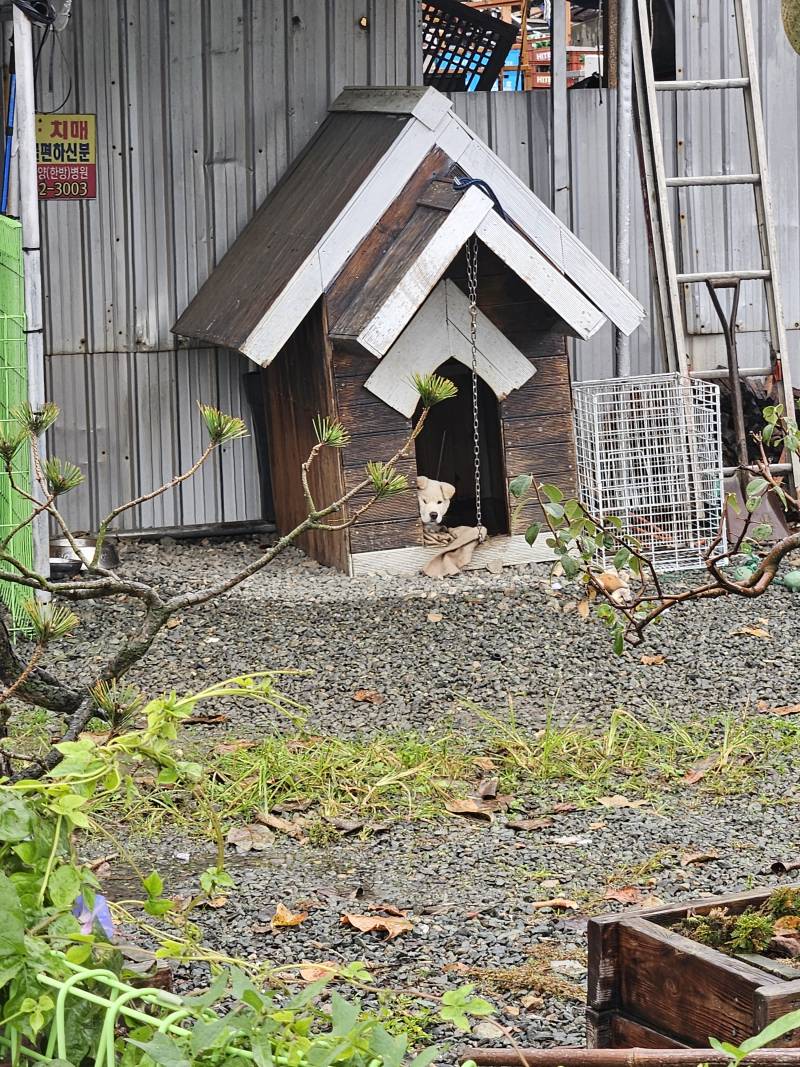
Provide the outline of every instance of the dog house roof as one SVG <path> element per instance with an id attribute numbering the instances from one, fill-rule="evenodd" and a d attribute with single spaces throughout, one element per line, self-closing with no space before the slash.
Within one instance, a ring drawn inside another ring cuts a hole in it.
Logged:
<path id="1" fill-rule="evenodd" d="M 644 309 L 607 269 L 501 160 L 453 112 L 450 100 L 432 88 L 348 88 L 336 99 L 320 129 L 252 218 L 173 327 L 174 333 L 238 350 L 260 365 L 269 365 L 322 294 L 327 294 L 330 335 L 380 357 L 385 354 L 435 287 L 468 238 L 475 233 L 553 309 L 576 336 L 589 338 L 608 318 L 627 335 L 644 319 Z M 483 184 L 455 190 L 453 177 L 479 178 Z"/>

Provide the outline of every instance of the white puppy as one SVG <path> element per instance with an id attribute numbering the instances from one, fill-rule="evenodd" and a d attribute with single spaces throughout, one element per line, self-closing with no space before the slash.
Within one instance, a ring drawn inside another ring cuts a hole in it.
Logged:
<path id="1" fill-rule="evenodd" d="M 436 532 L 441 524 L 456 490 L 452 484 L 419 476 L 416 481 L 418 502 L 420 516 L 427 532 Z"/>

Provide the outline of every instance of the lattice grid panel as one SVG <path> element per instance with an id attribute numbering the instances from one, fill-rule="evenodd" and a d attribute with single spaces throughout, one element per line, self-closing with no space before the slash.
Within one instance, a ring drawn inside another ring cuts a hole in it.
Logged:
<path id="1" fill-rule="evenodd" d="M 423 0 L 421 7 L 422 18 L 423 72 L 424 82 L 446 92 L 491 89 L 517 36 L 517 26 L 503 21 L 479 10 L 475 11 L 453 0 Z"/>
<path id="2" fill-rule="evenodd" d="M 574 387 L 578 473 L 582 501 L 596 518 L 619 517 L 627 534 L 637 539 L 659 573 L 700 568 L 722 526 L 723 488 L 719 386 L 685 378 L 675 373 L 580 384 Z M 724 533 L 717 550 L 726 551 Z"/>

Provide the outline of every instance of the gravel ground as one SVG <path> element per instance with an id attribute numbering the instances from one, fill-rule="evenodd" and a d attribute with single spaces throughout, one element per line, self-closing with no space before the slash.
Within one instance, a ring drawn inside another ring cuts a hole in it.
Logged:
<path id="1" fill-rule="evenodd" d="M 252 669 L 284 667 L 308 669 L 309 676 L 287 682 L 291 694 L 311 706 L 315 730 L 346 735 L 395 728 L 435 729 L 460 717 L 459 694 L 497 710 L 513 692 L 520 721 L 536 727 L 551 708 L 559 718 L 602 723 L 617 705 L 651 719 L 696 717 L 765 700 L 775 706 L 800 700 L 797 672 L 800 631 L 797 602 L 780 589 L 760 602 L 709 603 L 669 614 L 646 651 L 663 653 L 666 666 L 645 666 L 637 653 L 615 660 L 604 630 L 555 605 L 543 569 L 468 575 L 442 583 L 420 578 L 353 580 L 328 572 L 291 551 L 271 570 L 166 632 L 134 679 L 152 691 L 175 687 L 184 690 Z M 231 954 L 283 962 L 365 959 L 385 984 L 437 992 L 464 981 L 465 968 L 514 971 L 545 951 L 558 958 L 535 963 L 540 976 L 567 975 L 583 986 L 586 914 L 618 907 L 603 900 L 606 890 L 634 885 L 663 899 L 680 899 L 774 882 L 769 861 L 798 854 L 797 773 L 770 789 L 785 802 L 773 807 L 750 796 L 709 809 L 687 790 L 664 798 L 663 806 L 615 810 L 599 808 L 556 815 L 551 828 L 517 835 L 499 822 L 477 825 L 455 818 L 436 824 L 403 825 L 365 841 L 344 838 L 324 848 L 303 847 L 281 836 L 262 854 L 231 859 L 238 888 L 219 911 L 204 910 L 201 921 L 208 943 Z M 258 542 L 174 543 L 124 544 L 122 572 L 160 581 L 171 592 L 229 572 L 259 552 Z M 549 996 L 534 1004 L 537 982 L 507 972 L 504 991 L 482 985 L 500 1007 L 500 1019 L 522 1045 L 582 1044 L 584 1010 L 579 1000 Z M 173 839 L 149 843 L 147 861 L 161 867 L 171 891 L 191 891 L 195 877 L 214 858 L 196 844 Z M 415 930 L 388 943 L 340 924 L 340 915 L 383 902 L 408 910 Z M 207 732 L 252 737 L 274 726 L 274 716 L 256 706 L 230 706 L 231 723 Z M 82 634 L 107 653 L 119 607 L 81 605 Z M 273 932 L 269 922 L 277 904 L 310 912 L 297 928 Z M 569 897 L 577 907 L 561 914 L 531 906 L 550 897 Z M 358 688 L 374 689 L 385 695 L 383 704 L 354 703 L 352 693 Z M 683 868 L 679 860 L 686 851 L 716 852 L 719 858 Z M 476 1036 L 482 1044 L 506 1043 L 484 1023 Z M 747 625 L 769 631 L 770 639 L 733 633 Z M 74 671 L 73 649 L 66 645 L 60 670 Z M 112 879 L 111 892 L 125 888 Z"/>
<path id="2" fill-rule="evenodd" d="M 151 692 L 173 687 L 188 690 L 255 669 L 296 668 L 310 671 L 308 677 L 287 680 L 286 691 L 311 707 L 319 730 L 349 735 L 392 727 L 427 729 L 458 713 L 459 695 L 497 711 L 513 693 L 519 722 L 536 726 L 550 710 L 560 719 L 594 722 L 619 705 L 648 717 L 702 715 L 764 699 L 777 706 L 800 700 L 796 667 L 800 645 L 800 598 L 777 587 L 761 601 L 705 602 L 672 612 L 654 630 L 643 652 L 660 652 L 667 658 L 668 670 L 643 665 L 639 653 L 614 658 L 603 626 L 585 621 L 550 594 L 546 567 L 518 568 L 496 576 L 474 571 L 450 580 L 415 578 L 352 579 L 318 566 L 293 549 L 267 570 L 216 602 L 189 614 L 157 640 L 146 663 L 129 676 Z M 258 540 L 210 544 L 164 540 L 168 543 L 124 543 L 122 573 L 155 581 L 171 593 L 233 572 L 259 554 Z M 121 624 L 130 626 L 127 607 L 103 603 L 76 607 L 83 620 L 79 638 L 106 655 Z M 228 710 L 253 734 L 275 726 L 270 710 L 246 705 Z M 383 704 L 354 703 L 352 694 L 363 687 L 384 694 Z M 60 653 L 63 673 L 72 673 L 74 649 L 66 645 Z M 770 640 L 736 633 L 747 626 L 769 630 Z"/>

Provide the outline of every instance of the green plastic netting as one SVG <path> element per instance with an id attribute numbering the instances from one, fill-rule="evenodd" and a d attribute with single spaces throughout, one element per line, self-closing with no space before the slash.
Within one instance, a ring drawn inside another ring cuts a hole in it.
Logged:
<path id="1" fill-rule="evenodd" d="M 9 426 L 9 412 L 27 399 L 27 348 L 26 344 L 21 224 L 17 221 L 0 215 L 0 428 Z M 8 473 L 3 469 L 0 473 L 0 541 L 30 513 L 30 503 L 13 491 Z M 0 585 L 0 596 L 11 612 L 15 627 L 27 630 L 24 604 L 31 594 L 23 588 L 3 581 Z M 12 537 L 9 547 L 11 554 L 26 566 L 33 567 L 33 542 L 31 528 L 27 526 Z M 29 449 L 19 448 L 11 468 L 14 482 L 29 492 L 31 485 Z M 10 565 L 0 562 L 0 568 L 10 569 Z"/>

